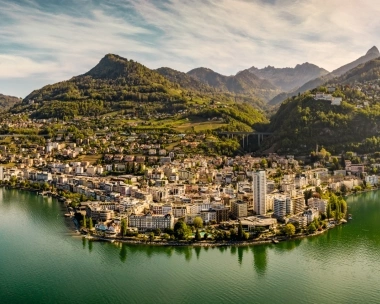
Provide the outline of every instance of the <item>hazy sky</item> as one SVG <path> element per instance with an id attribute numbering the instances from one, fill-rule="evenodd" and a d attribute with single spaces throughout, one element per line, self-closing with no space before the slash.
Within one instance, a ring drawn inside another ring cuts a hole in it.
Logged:
<path id="1" fill-rule="evenodd" d="M 252 66 L 263 67 L 270 65 L 278 67 L 293 67 L 299 63 L 308 62 L 316 64 L 330 71 L 365 54 L 368 49 L 379 42 L 380 31 L 380 4 L 375 0 L 210 0 L 64 0 L 0 0 L 0 93 L 24 97 L 34 89 L 87 72 L 107 53 L 114 53 L 140 62 L 150 68 L 166 66 L 185 72 L 193 68 L 203 66 L 228 75 Z"/>

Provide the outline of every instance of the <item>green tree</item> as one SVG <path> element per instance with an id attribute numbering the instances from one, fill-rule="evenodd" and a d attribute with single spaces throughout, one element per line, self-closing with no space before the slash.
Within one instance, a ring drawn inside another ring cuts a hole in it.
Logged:
<path id="1" fill-rule="evenodd" d="M 154 233 L 152 231 L 149 235 L 149 241 L 152 242 L 154 241 L 155 237 Z"/>
<path id="2" fill-rule="evenodd" d="M 326 215 L 329 220 L 332 216 L 332 212 L 331 203 L 328 203 L 327 206 L 326 211 Z"/>
<path id="3" fill-rule="evenodd" d="M 241 222 L 239 222 L 238 231 L 238 238 L 239 240 L 243 240 L 244 236 L 244 231 L 243 231 Z"/>
<path id="4" fill-rule="evenodd" d="M 196 241 L 200 241 L 202 238 L 201 237 L 201 233 L 200 235 L 199 229 L 197 229 L 195 235 L 195 239 Z"/>
<path id="5" fill-rule="evenodd" d="M 160 236 L 161 234 L 161 229 L 159 228 L 155 229 L 154 228 L 153 232 L 155 236 Z"/>
<path id="6" fill-rule="evenodd" d="M 88 227 L 91 231 L 93 228 L 93 221 L 91 217 L 90 216 Z"/>
<path id="7" fill-rule="evenodd" d="M 174 227 L 174 234 L 177 239 L 182 240 L 187 238 L 189 234 L 190 230 L 187 226 L 186 223 L 182 220 L 178 220 Z"/>
<path id="8" fill-rule="evenodd" d="M 289 237 L 293 236 L 295 233 L 296 228 L 295 227 L 293 224 L 289 223 L 284 227 L 284 230 L 285 234 Z"/>
<path id="9" fill-rule="evenodd" d="M 198 229 L 198 228 L 202 228 L 203 226 L 203 221 L 201 217 L 198 216 L 194 218 L 193 223 L 194 227 Z"/>
<path id="10" fill-rule="evenodd" d="M 314 233 L 316 230 L 315 224 L 312 222 L 308 227 L 309 234 L 310 233 Z"/>
<path id="11" fill-rule="evenodd" d="M 86 228 L 87 226 L 87 222 L 86 215 L 83 215 L 83 221 L 82 219 L 83 225 L 83 227 Z"/>
<path id="12" fill-rule="evenodd" d="M 123 239 L 125 235 L 126 235 L 127 231 L 127 222 L 125 218 L 124 218 L 121 220 L 120 227 L 121 232 Z"/>

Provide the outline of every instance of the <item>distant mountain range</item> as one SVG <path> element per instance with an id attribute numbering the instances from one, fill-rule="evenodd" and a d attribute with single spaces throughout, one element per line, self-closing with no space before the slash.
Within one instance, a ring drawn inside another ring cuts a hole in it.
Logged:
<path id="1" fill-rule="evenodd" d="M 325 75 L 329 73 L 328 71 L 315 65 L 306 62 L 306 63 L 296 65 L 295 68 L 277 68 L 270 66 L 260 69 L 253 67 L 247 69 L 252 73 L 261 78 L 269 81 L 273 84 L 279 89 L 283 91 L 288 91 L 293 90 L 299 87 L 308 81 Z"/>
<path id="2" fill-rule="evenodd" d="M 309 90 L 313 89 L 322 85 L 335 78 L 340 76 L 359 65 L 367 62 L 373 59 L 380 57 L 380 53 L 376 46 L 374 46 L 364 55 L 354 61 L 343 66 L 325 75 L 316 78 L 306 82 L 298 88 L 290 92 L 284 92 L 278 95 L 271 100 L 268 104 L 274 105 L 279 103 L 289 97 L 294 96 Z"/>
<path id="3" fill-rule="evenodd" d="M 12 107 L 17 104 L 22 102 L 22 99 L 21 99 L 17 97 L 0 94 L 0 109 L 6 110 Z"/>
<path id="4" fill-rule="evenodd" d="M 192 70 L 187 73 L 190 76 L 214 88 L 220 92 L 229 92 L 237 94 L 260 95 L 265 99 L 278 92 L 278 88 L 267 80 L 260 78 L 247 70 L 242 71 L 233 76 L 228 76 L 222 75 L 210 69 L 201 67 Z"/>

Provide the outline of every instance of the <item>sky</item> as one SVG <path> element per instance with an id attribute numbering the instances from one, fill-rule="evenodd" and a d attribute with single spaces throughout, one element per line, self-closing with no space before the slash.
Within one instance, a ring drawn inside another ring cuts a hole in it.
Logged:
<path id="1" fill-rule="evenodd" d="M 197 67 L 206 67 L 225 75 L 231 75 L 252 66 L 262 68 L 269 65 L 277 67 L 291 67 L 306 62 L 313 63 L 330 71 L 358 58 L 379 41 L 380 31 L 380 5 L 374 0 L 190 0 L 0 0 L 0 93 L 21 97 L 25 97 L 35 89 L 85 73 L 98 63 L 105 54 L 112 53 L 140 62 L 150 68 L 166 66 L 185 72 Z"/>

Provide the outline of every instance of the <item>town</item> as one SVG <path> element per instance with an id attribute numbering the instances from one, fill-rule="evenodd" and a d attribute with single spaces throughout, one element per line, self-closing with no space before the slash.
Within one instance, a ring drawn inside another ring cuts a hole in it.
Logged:
<path id="1" fill-rule="evenodd" d="M 12 138 L 12 144 L 0 145 L 2 165 L 0 169 L 0 183 L 6 186 L 33 189 L 41 194 L 55 194 L 64 199 L 79 230 L 97 237 L 110 238 L 129 236 L 133 240 L 146 240 L 149 235 L 151 240 L 184 240 L 227 241 L 240 240 L 268 241 L 296 235 L 311 234 L 345 221 L 347 206 L 337 208 L 336 194 L 340 197 L 348 193 L 369 189 L 378 185 L 378 178 L 375 174 L 380 166 L 376 154 L 359 156 L 352 152 L 347 152 L 339 157 L 333 156 L 323 148 L 318 148 L 308 157 L 280 156 L 274 153 L 259 157 L 248 154 L 241 156 L 208 156 L 185 150 L 188 146 L 195 149 L 199 143 L 206 140 L 209 135 L 204 133 L 184 134 L 163 134 L 159 136 L 143 133 L 118 134 L 105 127 L 104 132 L 85 138 L 74 138 L 72 125 L 63 129 L 58 129 L 54 137 L 46 140 L 42 137 L 35 136 L 36 144 L 25 143 L 25 137 L 12 134 L 4 136 L 3 143 Z M 38 121 L 26 120 L 17 128 L 28 127 L 34 124 L 41 128 L 52 122 L 44 120 Z M 182 228 L 186 226 L 185 233 L 179 234 L 177 229 Z M 170 145 L 177 140 L 178 146 Z"/>

